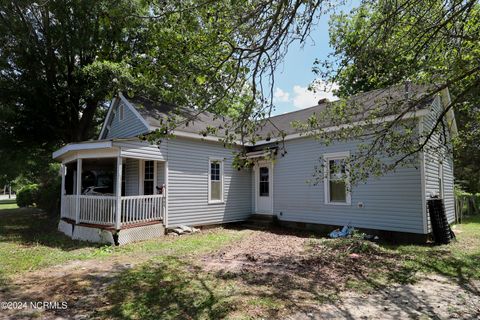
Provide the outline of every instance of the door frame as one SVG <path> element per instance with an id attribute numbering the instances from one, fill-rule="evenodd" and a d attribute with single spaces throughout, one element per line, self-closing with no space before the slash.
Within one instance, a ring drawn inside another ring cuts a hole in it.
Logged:
<path id="1" fill-rule="evenodd" d="M 273 161 L 269 160 L 261 160 L 256 163 L 253 169 L 255 186 L 254 185 L 255 209 L 255 214 L 273 215 L 273 191 L 274 165 Z M 269 185 L 270 201 L 271 211 L 263 211 L 259 212 L 258 208 L 259 188 L 259 170 L 260 166 L 267 166 L 269 169 Z"/>

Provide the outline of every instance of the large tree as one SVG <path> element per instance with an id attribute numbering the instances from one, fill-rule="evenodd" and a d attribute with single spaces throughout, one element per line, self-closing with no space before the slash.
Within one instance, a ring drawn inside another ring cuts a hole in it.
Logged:
<path id="1" fill-rule="evenodd" d="M 432 90 L 427 94 L 434 95 L 442 88 L 449 87 L 453 102 L 447 107 L 455 109 L 460 132 L 459 137 L 456 142 L 456 178 L 472 191 L 480 191 L 479 166 L 479 143 L 480 133 L 478 124 L 480 96 L 480 6 L 478 1 L 452 1 L 432 0 L 421 2 L 406 0 L 398 1 L 382 0 L 380 1 L 365 1 L 351 12 L 334 15 L 330 23 L 330 42 L 334 51 L 327 61 L 316 61 L 314 70 L 324 80 L 337 83 L 339 87 L 337 94 L 343 98 L 362 92 L 408 82 L 430 85 Z M 378 144 L 378 154 L 386 147 L 392 152 L 397 147 L 397 158 L 401 158 L 401 152 L 415 153 L 423 150 L 425 140 L 430 138 L 430 132 L 426 132 L 424 139 L 412 139 L 412 136 L 393 134 L 394 130 L 373 130 L 376 134 L 375 140 L 390 141 L 385 144 Z M 413 108 L 415 103 L 412 103 L 404 109 Z M 390 125 L 390 129 L 396 127 L 394 123 Z M 441 122 L 444 114 L 436 121 Z M 345 110 L 350 106 L 345 105 Z"/>
<path id="2" fill-rule="evenodd" d="M 0 106 L 2 113 L 2 135 L 17 145 L 31 145 L 49 149 L 61 143 L 87 139 L 92 137 L 99 119 L 99 111 L 108 99 L 118 90 L 147 95 L 155 100 L 211 111 L 219 116 L 231 115 L 230 105 L 235 105 L 233 114 L 240 115 L 244 121 L 235 122 L 233 130 L 242 130 L 252 115 L 259 118 L 271 109 L 263 94 L 265 81 L 273 82 L 273 71 L 292 41 L 304 39 L 326 1 L 238 1 L 130 1 L 56 0 L 37 2 L 27 0 L 5 1 L 0 1 Z M 265 104 L 267 108 L 258 107 Z"/>

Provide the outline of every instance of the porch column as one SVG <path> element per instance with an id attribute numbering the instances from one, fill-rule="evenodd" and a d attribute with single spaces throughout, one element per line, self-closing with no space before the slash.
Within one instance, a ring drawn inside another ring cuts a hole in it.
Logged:
<path id="1" fill-rule="evenodd" d="M 115 191 L 116 199 L 116 209 L 115 226 L 118 231 L 121 227 L 121 203 L 122 181 L 122 157 L 118 155 L 117 159 L 117 163 L 116 170 L 117 168 L 116 177 L 116 193 Z"/>
<path id="2" fill-rule="evenodd" d="M 76 216 L 75 214 L 76 220 L 76 224 L 79 224 L 80 220 L 80 199 L 82 184 L 82 159 L 77 159 L 77 170 L 76 175 L 77 173 L 76 180 Z"/>
<path id="3" fill-rule="evenodd" d="M 64 204 L 65 186 L 65 174 L 66 168 L 65 164 L 62 163 L 60 168 L 61 170 L 61 205 L 60 209 L 61 213 L 61 218 L 64 217 L 65 213 L 64 210 Z"/>

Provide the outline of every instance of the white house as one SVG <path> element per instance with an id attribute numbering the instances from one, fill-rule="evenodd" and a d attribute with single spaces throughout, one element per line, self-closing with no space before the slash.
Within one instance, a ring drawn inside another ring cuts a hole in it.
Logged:
<path id="1" fill-rule="evenodd" d="M 270 122 L 288 134 L 284 139 L 289 154 L 275 155 L 276 139 L 262 140 L 251 146 L 249 156 L 257 161 L 253 168 L 238 170 L 232 167 L 233 150 L 224 148 L 219 136 L 205 136 L 201 134 L 209 125 L 218 126 L 222 121 L 206 113 L 175 130 L 173 138 L 164 138 L 158 146 L 141 141 L 138 137 L 160 127 L 160 119 L 168 117 L 173 107 L 165 105 L 157 105 L 145 99 L 138 98 L 129 100 L 120 93 L 111 104 L 98 140 L 69 144 L 54 152 L 53 158 L 62 162 L 62 190 L 60 230 L 73 238 L 99 242 L 123 243 L 163 235 L 164 229 L 182 225 L 199 226 L 244 221 L 254 214 L 273 215 L 282 223 L 310 226 L 322 225 L 333 226 L 351 225 L 355 227 L 392 233 L 401 233 L 409 237 L 425 238 L 430 232 L 426 200 L 430 193 L 440 194 L 444 201 L 448 219 L 451 223 L 455 218 L 453 184 L 453 163 L 450 148 L 444 148 L 445 152 L 441 159 L 433 153 L 420 152 L 416 167 L 404 167 L 379 178 L 373 178 L 350 189 L 334 174 L 328 175 L 323 183 L 315 186 L 307 183 L 319 158 L 323 158 L 327 166 L 339 163 L 357 148 L 356 141 L 340 142 L 325 146 L 322 142 L 300 134 L 290 125 L 293 120 L 303 120 L 325 108 L 324 104 L 270 118 Z M 449 102 L 448 89 L 443 91 L 406 116 L 417 121 L 419 130 L 430 130 L 437 116 Z M 449 110 L 447 117 L 449 136 L 457 133 L 453 112 Z M 398 96 L 398 86 L 383 90 L 382 94 Z M 361 94 L 362 99 L 376 103 L 372 97 L 379 92 Z M 260 135 L 267 136 L 272 127 L 267 125 L 259 131 Z M 439 136 L 434 136 L 428 144 L 440 144 Z M 379 120 L 388 122 L 394 115 L 390 114 Z M 422 87 L 417 86 L 414 90 L 421 91 Z M 268 147 L 268 158 L 264 147 Z"/>

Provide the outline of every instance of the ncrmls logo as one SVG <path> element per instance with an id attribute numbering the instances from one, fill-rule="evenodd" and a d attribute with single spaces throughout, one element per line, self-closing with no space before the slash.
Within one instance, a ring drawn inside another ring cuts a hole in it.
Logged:
<path id="1" fill-rule="evenodd" d="M 68 308 L 68 306 L 67 302 L 51 301 L 37 301 L 33 302 L 34 301 L 30 302 L 30 307 L 33 309 L 51 309 L 49 310 L 56 309 L 63 309 L 63 310 Z"/>

